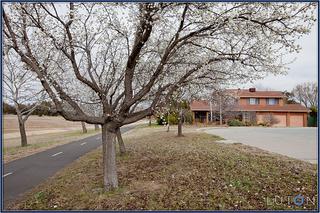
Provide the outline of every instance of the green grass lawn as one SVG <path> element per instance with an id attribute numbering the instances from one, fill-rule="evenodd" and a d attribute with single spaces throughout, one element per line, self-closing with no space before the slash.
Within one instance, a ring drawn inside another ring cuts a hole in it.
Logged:
<path id="1" fill-rule="evenodd" d="M 124 136 L 128 154 L 122 157 L 117 156 L 118 172 L 120 185 L 119 189 L 111 192 L 103 192 L 103 183 L 101 150 L 97 149 L 82 157 L 55 175 L 55 176 L 26 194 L 23 199 L 9 206 L 10 209 L 90 209 L 119 210 L 148 209 L 171 210 L 182 209 L 189 210 L 212 209 L 216 210 L 253 209 L 259 210 L 268 209 L 315 209 L 317 202 L 317 176 L 316 165 L 269 153 L 253 148 L 239 144 L 226 144 L 215 142 L 222 139 L 221 138 L 194 131 L 185 132 L 183 137 L 176 137 L 176 132 L 166 132 L 162 129 L 154 128 L 139 128 Z M 291 199 L 299 193 L 310 200 L 299 207 L 292 202 L 288 202 L 287 197 Z"/>

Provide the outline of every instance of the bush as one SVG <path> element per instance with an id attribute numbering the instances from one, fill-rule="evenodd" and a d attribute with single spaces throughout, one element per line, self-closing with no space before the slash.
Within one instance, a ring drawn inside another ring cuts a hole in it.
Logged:
<path id="1" fill-rule="evenodd" d="M 7 103 L 3 102 L 3 113 L 6 114 L 16 114 L 16 110 L 15 110 L 14 106 L 11 105 Z"/>
<path id="2" fill-rule="evenodd" d="M 256 126 L 257 125 L 256 121 L 245 121 L 244 124 L 246 126 Z"/>
<path id="3" fill-rule="evenodd" d="M 184 118 L 184 122 L 189 124 L 193 124 L 193 115 L 191 111 L 187 111 L 186 113 L 185 111 Z"/>
<path id="4" fill-rule="evenodd" d="M 170 125 L 174 125 L 178 124 L 179 120 L 178 118 L 178 114 L 174 113 L 170 114 L 169 113 L 168 120 Z"/>
<path id="5" fill-rule="evenodd" d="M 263 122 L 261 122 L 257 125 L 261 126 L 265 126 L 263 127 L 267 126 L 267 124 Z"/>
<path id="6" fill-rule="evenodd" d="M 263 123 L 267 126 L 271 126 L 280 122 L 275 116 L 271 114 L 266 114 L 268 115 L 264 115 L 263 118 Z"/>
<path id="7" fill-rule="evenodd" d="M 163 125 L 167 123 L 168 123 L 169 120 L 170 125 L 177 125 L 179 122 L 179 113 L 177 112 L 172 112 L 168 115 L 161 115 L 157 116 L 157 121 L 156 121 L 158 125 Z M 186 111 L 185 113 L 184 111 L 183 119 L 182 117 L 184 123 L 192 124 L 193 120 L 193 116 L 191 111 Z"/>
<path id="8" fill-rule="evenodd" d="M 234 119 L 230 120 L 227 122 L 228 126 L 244 126 L 245 124 L 241 121 L 237 119 Z"/>
<path id="9" fill-rule="evenodd" d="M 158 125 L 164 125 L 166 122 L 166 120 L 164 116 L 158 116 L 156 121 Z"/>
<path id="10" fill-rule="evenodd" d="M 309 115 L 307 120 L 308 122 L 307 121 L 308 125 L 306 126 L 311 127 L 316 127 L 317 125 L 317 118 L 318 117 Z"/>

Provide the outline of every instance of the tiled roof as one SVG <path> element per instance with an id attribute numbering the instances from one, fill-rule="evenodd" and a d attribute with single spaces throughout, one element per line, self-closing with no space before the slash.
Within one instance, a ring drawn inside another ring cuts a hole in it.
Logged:
<path id="1" fill-rule="evenodd" d="M 191 111 L 210 111 L 210 106 L 208 102 L 207 101 L 199 100 L 194 100 L 196 101 L 192 101 L 190 104 L 190 107 Z"/>
<path id="2" fill-rule="evenodd" d="M 244 105 L 240 106 L 240 105 L 235 108 L 235 111 L 266 111 L 291 112 L 307 112 L 310 110 L 300 104 L 286 104 L 282 106 L 276 105 Z"/>
<path id="3" fill-rule="evenodd" d="M 282 98 L 284 97 L 283 93 L 280 91 L 261 91 L 249 92 L 249 90 L 245 89 L 228 89 L 227 92 L 237 96 L 240 97 L 265 97 L 276 98 L 274 97 Z"/>

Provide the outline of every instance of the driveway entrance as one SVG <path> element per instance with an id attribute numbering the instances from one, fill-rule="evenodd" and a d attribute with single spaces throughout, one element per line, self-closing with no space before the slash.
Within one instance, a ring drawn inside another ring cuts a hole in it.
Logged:
<path id="1" fill-rule="evenodd" d="M 247 145 L 253 146 L 272 152 L 284 155 L 306 161 L 313 163 L 317 163 L 317 152 L 318 148 L 317 144 L 317 128 L 274 128 L 252 127 L 228 127 L 224 128 L 207 128 L 202 130 L 210 134 L 219 135 L 227 140 L 221 142 L 232 143 L 238 142 Z"/>

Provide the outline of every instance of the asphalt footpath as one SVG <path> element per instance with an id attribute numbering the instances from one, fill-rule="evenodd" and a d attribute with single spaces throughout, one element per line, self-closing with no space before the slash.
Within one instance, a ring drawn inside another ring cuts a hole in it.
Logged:
<path id="1" fill-rule="evenodd" d="M 101 134 L 97 134 L 80 140 L 75 141 L 46 150 L 17 160 L 15 160 L 3 165 L 3 189 L 4 197 L 3 195 L 4 207 L 10 202 L 20 198 L 24 193 L 52 176 L 57 172 L 80 157 L 101 145 Z M 121 132 L 123 133 L 135 127 L 132 126 L 121 127 Z"/>

